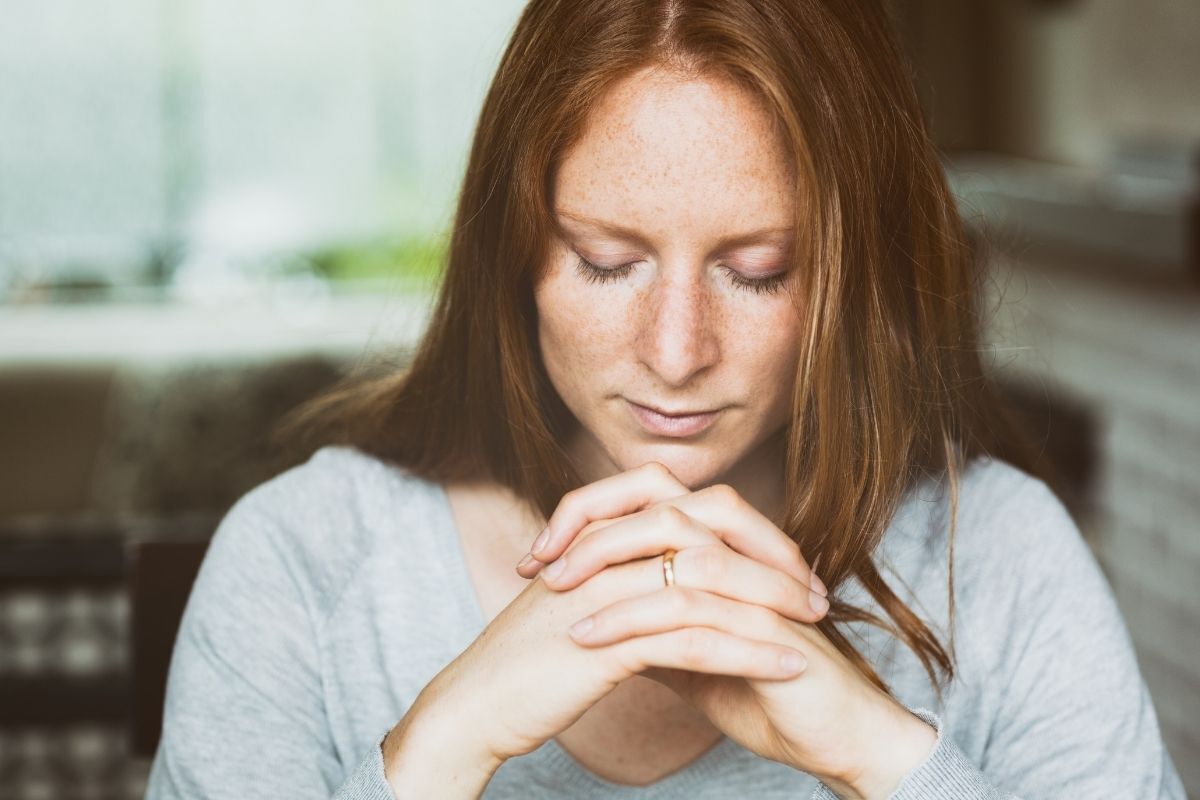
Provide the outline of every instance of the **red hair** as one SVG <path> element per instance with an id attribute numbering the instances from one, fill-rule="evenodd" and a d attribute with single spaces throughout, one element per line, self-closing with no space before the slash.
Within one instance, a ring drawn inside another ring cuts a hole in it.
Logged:
<path id="1" fill-rule="evenodd" d="M 968 460 L 986 454 L 1033 473 L 1036 465 L 981 366 L 977 280 L 969 245 L 882 4 L 848 0 L 533 0 L 521 15 L 489 90 L 474 134 L 436 308 L 409 370 L 342 388 L 307 408 L 296 420 L 323 441 L 350 444 L 434 481 L 485 479 L 504 485 L 548 517 L 564 494 L 582 483 L 563 448 L 574 421 L 550 384 L 538 354 L 532 287 L 545 266 L 554 230 L 549 196 L 556 163 L 580 133 L 588 113 L 614 81 L 650 65 L 731 79 L 755 92 L 773 116 L 795 162 L 799 209 L 794 291 L 804 328 L 792 420 L 779 434 L 786 446 L 785 528 L 832 589 L 854 574 L 894 623 L 836 600 L 819 628 L 877 687 L 889 689 L 836 627 L 839 621 L 862 620 L 890 631 L 919 657 L 940 694 L 935 665 L 950 679 L 954 665 L 943 646 L 883 580 L 872 558 L 903 494 L 924 475 L 947 479 L 951 489 L 951 564 L 958 475 Z M 953 567 L 948 575 L 953 632 Z"/>

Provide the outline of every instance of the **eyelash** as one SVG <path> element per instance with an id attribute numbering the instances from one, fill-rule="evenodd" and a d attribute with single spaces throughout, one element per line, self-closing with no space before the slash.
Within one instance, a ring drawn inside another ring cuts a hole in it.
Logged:
<path id="1" fill-rule="evenodd" d="M 576 253 L 577 261 L 577 272 L 586 280 L 592 283 L 601 284 L 617 280 L 626 276 L 637 262 L 631 262 L 610 268 L 599 267 Z M 759 279 L 745 278 L 726 268 L 732 283 L 739 288 L 758 293 L 777 293 L 782 287 L 786 278 L 786 272 Z"/>

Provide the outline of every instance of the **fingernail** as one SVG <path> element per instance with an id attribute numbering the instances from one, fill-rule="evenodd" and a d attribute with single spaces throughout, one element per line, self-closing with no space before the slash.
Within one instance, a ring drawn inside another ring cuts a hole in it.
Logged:
<path id="1" fill-rule="evenodd" d="M 542 572 L 543 576 L 553 580 L 563 573 L 565 569 L 565 557 L 561 557 L 548 565 Z"/>
<path id="2" fill-rule="evenodd" d="M 810 591 L 810 605 L 816 613 L 825 613 L 829 607 L 829 603 L 827 599 L 813 591 Z"/>
<path id="3" fill-rule="evenodd" d="M 531 564 L 535 560 L 531 554 L 526 554 L 518 563 L 516 568 L 521 569 Z"/>
<path id="4" fill-rule="evenodd" d="M 578 621 L 570 627 L 570 634 L 576 638 L 580 638 L 584 636 L 593 628 L 594 622 L 592 617 L 588 617 Z"/>
<path id="5" fill-rule="evenodd" d="M 531 548 L 531 553 L 539 553 L 549 540 L 549 532 L 548 527 L 542 530 L 542 531 L 535 540 Z"/>
<path id="6" fill-rule="evenodd" d="M 796 673 L 803 669 L 806 664 L 805 659 L 800 655 L 794 652 L 789 652 L 780 656 L 779 664 L 782 670 L 789 673 Z"/>
<path id="7" fill-rule="evenodd" d="M 826 586 L 816 574 L 815 572 L 811 572 L 811 588 L 823 596 L 827 596 L 828 592 Z"/>

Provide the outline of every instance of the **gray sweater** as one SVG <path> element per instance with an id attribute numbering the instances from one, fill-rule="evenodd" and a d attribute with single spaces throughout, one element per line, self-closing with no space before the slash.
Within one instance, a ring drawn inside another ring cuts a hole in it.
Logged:
<path id="1" fill-rule="evenodd" d="M 325 448 L 303 464 L 254 489 L 236 504 L 217 530 L 186 607 L 170 668 L 162 739 L 149 776 L 148 798 L 393 798 L 384 778 L 380 742 L 429 681 L 485 628 L 443 488 L 349 448 Z M 955 555 L 957 675 L 940 704 L 916 656 L 886 633 L 861 623 L 850 624 L 865 655 L 904 705 L 938 729 L 937 745 L 891 796 L 897 800 L 924 798 L 1184 798 L 1181 782 L 1166 750 L 1126 627 L 1099 566 L 1066 511 L 1044 484 L 1003 462 L 977 459 L 963 474 Z M 533 752 L 503 763 L 483 794 L 490 800 L 553 798 L 754 798 L 758 800 L 836 797 L 811 775 L 763 758 L 725 738 L 688 766 L 644 788 L 615 784 L 587 771 L 552 739 Z M 947 646 L 946 489 L 925 483 L 907 493 L 876 554 L 886 581 Z M 835 593 L 878 611 L 855 579 Z"/>

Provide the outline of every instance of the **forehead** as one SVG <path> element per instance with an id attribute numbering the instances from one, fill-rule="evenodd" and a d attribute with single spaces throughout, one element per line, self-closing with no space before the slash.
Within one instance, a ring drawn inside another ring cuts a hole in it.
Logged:
<path id="1" fill-rule="evenodd" d="M 650 67 L 618 81 L 600 99 L 591 112 L 579 140 L 564 155 L 555 178 L 555 207 L 620 220 L 650 234 L 704 229 L 791 224 L 794 211 L 795 178 L 787 148 L 764 104 L 754 93 L 728 80 L 709 76 L 687 76 Z"/>

